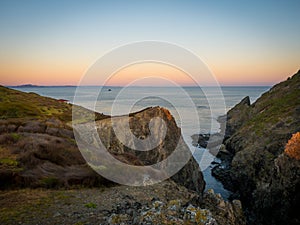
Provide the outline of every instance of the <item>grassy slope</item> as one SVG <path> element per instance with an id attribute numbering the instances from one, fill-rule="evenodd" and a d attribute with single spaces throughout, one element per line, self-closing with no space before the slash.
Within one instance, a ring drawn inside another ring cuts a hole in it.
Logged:
<path id="1" fill-rule="evenodd" d="M 1 178 L 0 187 L 9 187 L 16 182 L 14 177 L 18 176 L 23 173 L 36 166 L 43 165 L 47 161 L 57 166 L 61 164 L 68 165 L 78 165 L 83 163 L 82 157 L 77 147 L 74 139 L 71 125 L 72 117 L 72 109 L 73 105 L 59 101 L 55 99 L 44 97 L 34 93 L 26 93 L 0 86 L 0 180 Z M 88 110 L 78 106 L 73 106 L 78 109 L 76 113 L 92 115 Z M 53 181 L 52 176 L 51 175 L 40 175 L 45 178 L 39 178 L 48 183 Z M 99 113 L 95 113 L 96 119 L 101 119 L 109 117 Z M 19 182 L 24 184 L 24 181 Z"/>
<path id="2" fill-rule="evenodd" d="M 61 102 L 55 99 L 41 96 L 35 93 L 26 93 L 19 91 L 0 86 L 0 119 L 9 119 L 13 118 L 30 119 L 45 119 L 55 117 L 62 121 L 66 122 L 70 122 L 72 119 L 72 105 L 67 103 Z M 95 113 L 96 120 L 98 120 L 109 117 L 100 113 Z M 73 106 L 77 108 L 78 112 L 83 113 L 87 112 L 88 110 L 78 106 Z"/>
<path id="3" fill-rule="evenodd" d="M 239 147 L 235 146 L 237 151 L 241 151 L 250 146 L 249 143 L 251 143 L 251 148 L 263 148 L 277 141 L 280 142 L 280 146 L 276 146 L 272 149 L 268 149 L 275 157 L 283 151 L 282 147 L 290 137 L 292 133 L 294 133 L 299 130 L 300 88 L 300 72 L 299 72 L 287 80 L 276 85 L 267 92 L 262 95 L 254 104 L 247 108 L 247 120 L 243 121 L 243 125 L 241 127 L 231 138 L 230 142 L 240 142 Z"/>
<path id="4" fill-rule="evenodd" d="M 10 89 L 0 86 L 0 119 L 17 118 L 37 118 L 41 119 L 49 117 L 57 117 L 64 121 L 71 121 L 71 115 L 72 105 L 60 102 L 54 99 L 39 96 L 38 94 L 32 93 L 24 93 L 20 91 Z"/>
<path id="5" fill-rule="evenodd" d="M 252 105 L 253 110 L 252 117 L 244 127 L 245 130 L 255 127 L 254 129 L 257 135 L 262 135 L 264 130 L 269 128 L 278 123 L 284 123 L 289 126 L 293 121 L 294 116 L 295 118 L 295 109 L 300 106 L 300 71 L 291 78 L 274 86 L 271 90 L 262 95 L 258 101 Z"/>

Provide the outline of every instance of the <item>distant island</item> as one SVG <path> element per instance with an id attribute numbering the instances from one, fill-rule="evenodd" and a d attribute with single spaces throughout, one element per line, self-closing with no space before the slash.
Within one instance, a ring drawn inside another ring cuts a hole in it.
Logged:
<path id="1" fill-rule="evenodd" d="M 21 84 L 23 85 L 19 85 L 7 86 L 5 87 L 12 88 L 38 88 L 53 87 L 77 87 L 74 85 L 42 85 L 26 84 Z"/>
<path id="2" fill-rule="evenodd" d="M 24 84 L 22 85 L 9 86 L 7 87 L 18 88 L 25 88 L 40 87 L 44 87 L 42 86 L 30 84 Z"/>

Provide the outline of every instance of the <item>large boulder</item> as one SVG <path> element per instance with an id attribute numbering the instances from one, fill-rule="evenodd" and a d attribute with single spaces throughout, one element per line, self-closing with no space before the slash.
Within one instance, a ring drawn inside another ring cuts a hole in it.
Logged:
<path id="1" fill-rule="evenodd" d="M 177 127 L 174 117 L 170 113 L 167 109 L 159 107 L 151 107 L 136 113 L 129 114 L 129 123 L 131 131 L 122 133 L 123 137 L 120 139 L 133 147 L 131 148 L 125 145 L 116 135 L 112 125 L 112 119 L 115 123 L 123 125 L 126 121 L 127 116 L 105 119 L 97 122 L 99 135 L 106 148 L 113 154 L 117 156 L 126 154 L 127 155 L 131 155 L 135 157 L 140 161 L 142 165 L 153 165 L 164 160 L 172 154 L 176 148 L 183 154 L 179 154 L 176 160 L 184 160 L 190 158 L 184 167 L 175 174 L 171 179 L 184 186 L 199 193 L 203 192 L 205 184 L 203 177 L 198 164 L 191 154 L 189 149 L 182 137 L 181 133 L 181 129 Z M 141 147 L 151 149 L 147 151 L 140 151 L 132 149 L 133 148 L 138 149 L 139 142 L 132 140 L 132 134 L 139 140 L 144 140 L 151 135 L 155 137 L 158 144 L 155 148 L 151 148 L 151 141 L 147 142 Z M 152 118 L 160 118 L 165 122 L 166 128 L 166 132 L 164 136 L 161 122 L 154 122 L 151 127 L 151 134 L 150 131 L 149 124 Z M 176 162 L 170 162 L 174 164 Z M 130 162 L 125 162 L 130 164 Z"/>

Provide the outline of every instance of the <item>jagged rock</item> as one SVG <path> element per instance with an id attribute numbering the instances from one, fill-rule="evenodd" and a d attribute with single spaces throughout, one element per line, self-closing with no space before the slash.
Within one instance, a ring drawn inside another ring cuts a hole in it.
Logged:
<path id="1" fill-rule="evenodd" d="M 192 136 L 192 143 L 194 146 L 198 146 L 204 148 L 206 148 L 208 143 L 209 137 L 210 139 L 210 134 L 195 134 L 193 135 Z"/>
<path id="2" fill-rule="evenodd" d="M 191 224 L 218 225 L 217 221 L 213 217 L 211 212 L 207 209 L 202 209 L 199 207 L 191 205 L 182 206 L 181 200 L 175 199 L 168 202 L 154 201 L 151 205 L 146 203 L 144 204 L 139 204 L 140 207 L 136 208 L 133 208 L 134 212 L 132 215 L 136 215 L 134 217 L 125 212 L 123 206 L 117 210 L 113 210 L 114 212 L 118 211 L 117 213 L 113 213 L 105 220 L 110 224 L 134 224 L 138 225 L 143 224 Z M 219 225 L 226 225 L 224 223 Z"/>
<path id="3" fill-rule="evenodd" d="M 228 111 L 227 116 L 227 120 L 225 134 L 225 139 L 229 137 L 239 129 L 245 122 L 249 120 L 250 114 L 250 109 L 249 111 L 250 105 L 250 100 L 249 96 L 248 96 L 243 99 L 242 99 L 240 103 L 238 103 L 235 107 Z"/>
<path id="4" fill-rule="evenodd" d="M 218 165 L 216 165 L 211 169 L 212 176 L 213 176 L 218 179 L 217 180 L 221 181 L 224 187 L 225 188 L 232 191 L 233 190 L 235 189 L 233 185 L 233 183 L 231 179 L 229 170 L 223 167 L 222 163 Z"/>
<path id="5" fill-rule="evenodd" d="M 295 208 L 299 206 L 299 187 L 300 179 L 298 163 L 292 162 L 282 155 L 285 145 L 292 135 L 300 130 L 300 115 L 297 111 L 300 105 L 300 71 L 289 79 L 274 86 L 269 91 L 265 93 L 253 104 L 249 106 L 249 99 L 245 99 L 240 103 L 229 111 L 227 116 L 226 137 L 224 144 L 227 150 L 233 155 L 230 160 L 228 166 L 222 167 L 218 167 L 212 171 L 227 187 L 231 187 L 232 191 L 236 191 L 236 196 L 240 196 L 244 206 L 248 213 L 248 220 L 249 224 L 295 224 L 299 223 L 299 214 L 295 213 Z M 281 170 L 278 174 L 277 170 Z"/>
<path id="6" fill-rule="evenodd" d="M 205 183 L 198 164 L 191 154 L 181 135 L 181 130 L 177 126 L 175 120 L 168 110 L 160 107 L 151 107 L 141 111 L 130 114 L 130 121 L 129 121 L 131 130 L 135 137 L 149 137 L 149 123 L 152 118 L 160 118 L 166 122 L 167 130 L 164 138 L 162 135 L 161 123 L 156 123 L 152 126 L 151 135 L 159 138 L 158 146 L 148 151 L 137 151 L 127 147 L 119 140 L 114 132 L 111 119 L 105 119 L 97 122 L 99 135 L 106 148 L 112 153 L 116 155 L 131 155 L 136 158 L 144 165 L 153 165 L 165 159 L 177 148 L 179 148 L 183 155 L 178 155 L 178 160 L 186 159 L 184 157 L 190 157 L 186 165 L 171 178 L 174 181 L 192 190 L 202 193 L 204 189 Z M 124 132 L 122 139 L 130 143 L 133 147 L 138 148 L 138 143 L 135 143 L 131 138 L 131 134 Z M 120 116 L 115 118 L 115 123 L 126 123 L 126 116 Z M 143 148 L 148 148 L 147 142 Z M 125 162 L 130 164 L 130 160 Z M 152 145 L 150 141 L 148 145 Z"/>
<path id="7" fill-rule="evenodd" d="M 281 154 L 274 162 L 275 167 L 273 168 L 273 172 L 269 183 L 265 183 L 261 182 L 257 184 L 258 186 L 254 192 L 253 191 L 253 196 L 255 200 L 254 208 L 253 210 L 259 221 L 263 221 L 264 223 L 269 222 L 273 224 L 299 224 L 300 218 L 298 209 L 300 208 L 300 161 L 289 157 L 285 154 Z"/>
<path id="8" fill-rule="evenodd" d="M 215 156 L 217 155 L 222 144 L 223 138 L 222 132 L 218 133 L 208 134 L 195 134 L 191 136 L 192 138 L 192 143 L 193 145 L 198 147 L 207 148 L 210 152 L 211 154 Z"/>
<path id="9" fill-rule="evenodd" d="M 235 225 L 245 225 L 246 221 L 244 215 L 241 202 L 238 200 L 233 200 L 232 202 L 224 201 L 220 194 L 215 194 L 213 190 L 211 189 L 205 193 L 203 198 L 203 202 L 201 205 L 201 207 L 210 209 L 212 216 L 216 220 L 218 224 Z"/>

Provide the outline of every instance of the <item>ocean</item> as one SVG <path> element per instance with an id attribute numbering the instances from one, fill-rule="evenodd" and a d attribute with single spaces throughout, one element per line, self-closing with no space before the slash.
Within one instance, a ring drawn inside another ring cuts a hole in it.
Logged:
<path id="1" fill-rule="evenodd" d="M 109 115 L 123 115 L 129 112 L 135 112 L 150 106 L 161 106 L 169 109 L 174 116 L 177 124 L 182 130 L 184 139 L 190 148 L 202 171 L 206 182 L 206 189 L 214 189 L 215 193 L 220 193 L 226 200 L 229 196 L 230 192 L 224 189 L 221 183 L 211 176 L 211 167 L 210 163 L 216 158 L 207 151 L 202 148 L 192 146 L 192 142 L 191 135 L 198 133 L 215 133 L 219 131 L 220 127 L 217 118 L 223 115 L 235 105 L 241 101 L 244 97 L 249 96 L 252 103 L 264 92 L 271 88 L 266 86 L 233 86 L 231 87 L 227 86 L 221 87 L 222 95 L 218 94 L 216 87 L 208 87 L 204 89 L 197 87 L 184 87 L 179 89 L 174 87 L 106 87 L 90 86 L 80 87 L 80 90 L 76 92 L 76 87 L 72 86 L 52 86 L 38 87 L 33 86 L 31 87 L 13 87 L 15 89 L 26 92 L 34 92 L 41 95 L 59 99 L 65 99 L 72 103 Z"/>

